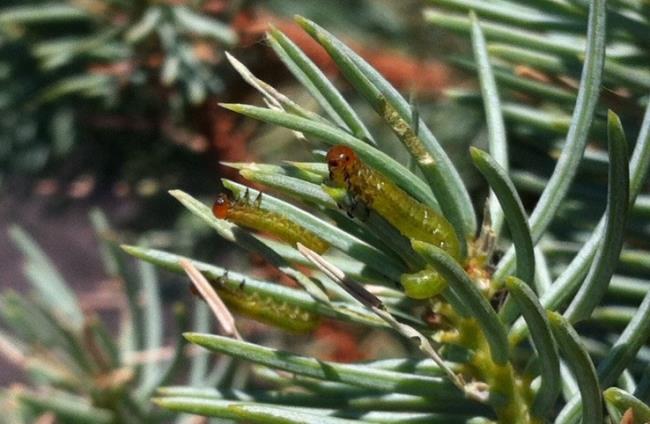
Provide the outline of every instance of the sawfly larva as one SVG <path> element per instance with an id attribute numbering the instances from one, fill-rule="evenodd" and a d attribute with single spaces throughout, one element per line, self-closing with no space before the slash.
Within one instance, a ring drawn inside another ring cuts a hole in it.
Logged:
<path id="1" fill-rule="evenodd" d="M 240 290 L 221 287 L 216 289 L 217 293 L 228 307 L 234 311 L 240 314 L 266 324 L 290 331 L 300 333 L 304 333 L 309 332 L 319 325 L 320 321 L 320 316 L 300 307 L 254 292 L 245 292 Z"/>
<path id="2" fill-rule="evenodd" d="M 335 184 L 344 187 L 355 197 L 368 207 L 374 210 L 396 228 L 406 237 L 430 243 L 444 250 L 456 259 L 460 261 L 460 251 L 458 239 L 452 226 L 442 215 L 433 209 L 417 201 L 382 174 L 364 164 L 353 150 L 347 146 L 337 145 L 329 150 L 326 157 L 331 179 Z"/>
<path id="3" fill-rule="evenodd" d="M 215 217 L 220 219 L 224 219 L 247 228 L 272 234 L 295 247 L 298 242 L 304 245 L 310 249 L 320 254 L 324 253 L 329 248 L 329 244 L 315 234 L 278 213 L 262 209 L 259 204 L 259 198 L 251 202 L 246 195 L 240 199 L 232 200 L 227 195 L 222 193 L 218 197 L 213 206 L 212 211 Z"/>

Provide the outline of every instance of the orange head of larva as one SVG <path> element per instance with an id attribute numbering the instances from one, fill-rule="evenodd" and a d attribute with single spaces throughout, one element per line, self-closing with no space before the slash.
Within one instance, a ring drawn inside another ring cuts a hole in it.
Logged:
<path id="1" fill-rule="evenodd" d="M 331 148 L 328 152 L 326 158 L 331 179 L 338 183 L 343 183 L 345 179 L 345 175 L 350 173 L 351 169 L 350 168 L 358 162 L 358 158 L 355 152 L 349 147 L 341 145 L 338 145 Z"/>
<path id="2" fill-rule="evenodd" d="M 221 219 L 226 219 L 228 215 L 229 209 L 231 208 L 232 202 L 226 194 L 222 193 L 218 195 L 218 196 L 212 207 L 212 211 L 215 217 Z"/>

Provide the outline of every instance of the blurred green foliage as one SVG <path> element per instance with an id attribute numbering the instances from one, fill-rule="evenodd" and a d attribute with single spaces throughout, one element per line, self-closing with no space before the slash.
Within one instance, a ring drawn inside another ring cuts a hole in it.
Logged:
<path id="1" fill-rule="evenodd" d="M 221 92 L 225 86 L 219 68 L 221 51 L 237 44 L 237 35 L 228 23 L 237 11 L 236 2 L 229 8 L 212 12 L 201 2 L 173 3 L 138 1 L 92 1 L 25 2 L 12 0 L 3 2 L 0 13 L 0 164 L 3 174 L 36 174 L 49 164 L 61 164 L 78 144 L 82 145 L 95 138 L 115 144 L 111 149 L 86 149 L 80 160 L 94 159 L 93 166 L 100 170 L 111 161 L 125 161 L 125 156 L 145 157 L 152 153 L 169 159 L 175 150 L 165 147 L 153 149 L 164 139 L 176 141 L 173 135 L 192 128 L 191 111 L 209 96 Z M 126 148 L 125 136 L 131 136 L 131 142 L 144 144 L 146 152 Z"/>
<path id="2" fill-rule="evenodd" d="M 0 293 L 0 354 L 21 372 L 27 384 L 16 384 L 0 389 L 0 402 L 3 412 L 2 422 L 17 424 L 35 422 L 39 417 L 49 414 L 59 422 L 92 423 L 151 423 L 171 420 L 174 416 L 152 407 L 149 398 L 158 385 L 183 379 L 193 386 L 238 385 L 231 380 L 239 365 L 229 360 L 214 360 L 205 354 L 189 350 L 178 332 L 191 328 L 209 330 L 210 322 L 207 306 L 197 301 L 192 314 L 179 302 L 175 302 L 171 316 L 166 317 L 158 274 L 153 266 L 143 263 L 136 267 L 120 248 L 115 234 L 101 211 L 94 210 L 90 217 L 98 238 L 105 273 L 114 287 L 105 301 L 115 313 L 99 313 L 88 309 L 88 305 L 71 288 L 52 261 L 23 229 L 17 226 L 11 228 L 10 237 L 23 256 L 25 274 L 30 286 L 22 293 L 7 289 Z M 177 423 L 187 422 L 187 417 L 179 417 Z"/>

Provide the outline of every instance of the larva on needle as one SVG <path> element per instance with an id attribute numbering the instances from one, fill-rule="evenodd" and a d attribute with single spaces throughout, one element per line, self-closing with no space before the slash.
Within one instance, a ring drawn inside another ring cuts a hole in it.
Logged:
<path id="1" fill-rule="evenodd" d="M 227 305 L 234 311 L 248 317 L 263 323 L 297 333 L 306 333 L 311 331 L 319 325 L 320 321 L 319 316 L 307 310 L 258 293 L 247 293 L 242 290 L 235 290 L 222 287 L 216 289 L 218 294 Z"/>
<path id="2" fill-rule="evenodd" d="M 396 228 L 406 237 L 430 243 L 444 250 L 456 259 L 460 261 L 460 251 L 458 239 L 452 226 L 440 213 L 416 200 L 379 172 L 364 164 L 353 150 L 347 146 L 337 145 L 329 150 L 326 157 L 331 179 L 336 185 L 344 187 L 368 207 L 374 210 Z"/>
<path id="3" fill-rule="evenodd" d="M 298 242 L 308 247 L 312 250 L 320 254 L 324 253 L 329 247 L 329 244 L 315 234 L 278 213 L 266 210 L 261 208 L 257 201 L 251 202 L 246 196 L 239 199 L 233 200 L 227 195 L 223 193 L 219 195 L 212 208 L 212 212 L 216 218 L 227 220 L 241 226 L 255 230 L 272 234 L 295 247 Z"/>

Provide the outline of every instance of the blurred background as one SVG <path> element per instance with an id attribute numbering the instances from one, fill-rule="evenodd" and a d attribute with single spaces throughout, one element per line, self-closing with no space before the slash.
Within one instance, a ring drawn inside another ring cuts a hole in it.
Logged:
<path id="1" fill-rule="evenodd" d="M 185 0 L 151 1 L 90 0 L 29 1 L 5 0 L 0 8 L 0 264 L 2 289 L 28 290 L 23 257 L 7 231 L 16 224 L 30 234 L 77 293 L 85 310 L 114 318 L 125 303 L 118 283 L 109 277 L 102 266 L 96 234 L 89 219 L 90 210 L 103 210 L 121 242 L 146 244 L 243 270 L 260 262 L 213 235 L 210 229 L 191 218 L 166 191 L 177 187 L 209 202 L 221 191 L 219 177 L 237 178 L 237 172 L 219 162 L 247 161 L 272 162 L 306 159 L 310 152 L 289 131 L 265 126 L 218 107 L 219 102 L 259 102 L 258 96 L 226 62 L 224 52 L 229 51 L 259 76 L 307 107 L 317 108 L 265 43 L 264 32 L 271 23 L 287 34 L 331 77 L 377 134 L 390 135 L 364 103 L 352 95 L 321 48 L 291 21 L 295 13 L 311 18 L 347 42 L 403 92 L 411 94 L 425 117 L 452 155 L 465 152 L 468 143 L 482 137 L 480 112 L 447 101 L 440 95 L 449 85 L 464 85 L 465 76 L 439 60 L 447 54 L 467 50 L 465 43 L 422 22 L 422 1 L 318 0 L 301 1 Z M 374 355 L 343 328 L 322 326 L 315 338 L 325 340 L 314 347 L 335 360 L 350 360 Z M 161 296 L 166 303 L 191 298 L 182 276 L 160 275 Z M 22 380 L 22 376 L 0 357 L 0 385 Z M 257 275 L 273 271 L 261 265 Z"/>

